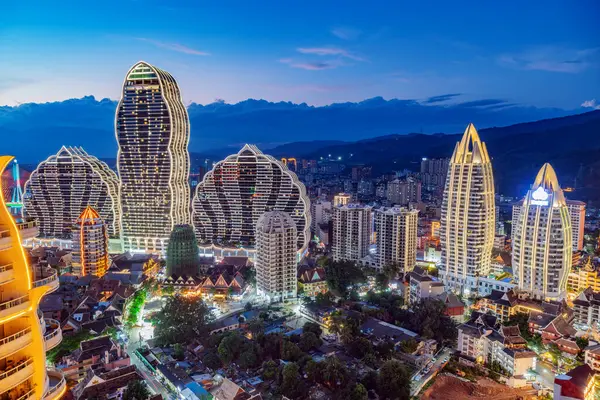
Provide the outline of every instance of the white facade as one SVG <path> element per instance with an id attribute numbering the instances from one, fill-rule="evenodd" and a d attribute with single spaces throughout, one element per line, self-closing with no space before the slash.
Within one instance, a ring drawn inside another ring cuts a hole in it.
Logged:
<path id="1" fill-rule="evenodd" d="M 333 214 L 333 236 L 332 251 L 334 261 L 348 260 L 349 261 L 358 261 L 368 255 L 369 251 L 370 239 L 372 227 L 372 207 L 355 204 L 348 204 L 346 205 L 334 207 Z"/>
<path id="2" fill-rule="evenodd" d="M 410 272 L 414 267 L 416 262 L 417 248 L 417 240 L 418 210 L 409 210 L 405 208 L 394 207 L 377 209 L 374 213 L 375 227 L 377 234 L 377 250 L 378 270 L 389 264 L 398 264 L 400 267 L 400 272 Z"/>
<path id="3" fill-rule="evenodd" d="M 442 256 L 440 272 L 444 282 L 451 290 L 469 295 L 477 290 L 478 278 L 489 275 L 491 268 L 491 256 L 495 232 L 495 211 L 494 186 L 491 161 L 484 142 L 481 141 L 474 126 L 469 124 L 461 140 L 456 146 L 450 162 L 443 198 L 441 216 L 440 238 L 442 250 Z"/>
<path id="4" fill-rule="evenodd" d="M 332 207 L 332 203 L 328 201 L 319 200 L 311 203 L 311 217 L 312 231 L 317 233 L 319 224 L 327 223 L 331 220 Z"/>
<path id="5" fill-rule="evenodd" d="M 190 163 L 188 149 L 190 130 L 188 115 L 175 79 L 167 72 L 144 62 L 138 62 L 128 71 L 123 85 L 122 96 L 116 111 L 115 126 L 118 149 L 117 165 L 120 181 L 120 202 L 122 218 L 122 232 L 123 246 L 126 251 L 162 252 L 166 250 L 169 236 L 174 225 L 190 223 L 190 194 L 189 177 Z"/>
<path id="6" fill-rule="evenodd" d="M 393 205 L 407 206 L 411 203 L 417 203 L 421 202 L 421 182 L 413 178 L 409 178 L 404 181 L 397 179 L 388 183 L 387 188 L 387 200 Z"/>
<path id="7" fill-rule="evenodd" d="M 272 211 L 264 214 L 259 218 L 256 228 L 256 277 L 258 293 L 265 296 L 271 301 L 283 301 L 283 300 L 297 297 L 297 270 L 296 245 L 297 235 L 296 224 L 289 214 L 279 211 Z"/>
<path id="8" fill-rule="evenodd" d="M 538 174 L 532 187 L 527 194 L 519 211 L 516 223 L 513 227 L 513 245 L 512 264 L 515 278 L 518 284 L 519 289 L 530 292 L 536 299 L 559 299 L 565 294 L 568 275 L 571 269 L 572 259 L 572 234 L 570 214 L 562 190 L 559 185 L 556 175 L 550 164 L 544 164 Z"/>
<path id="9" fill-rule="evenodd" d="M 340 193 L 336 195 L 335 194 L 333 201 L 333 207 L 336 207 L 340 205 L 346 205 L 350 203 L 351 203 L 351 195 L 346 193 Z"/>

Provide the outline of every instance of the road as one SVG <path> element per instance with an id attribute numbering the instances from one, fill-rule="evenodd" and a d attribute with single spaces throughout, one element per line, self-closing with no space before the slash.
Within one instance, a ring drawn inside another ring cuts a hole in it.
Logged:
<path id="1" fill-rule="evenodd" d="M 544 387 L 552 390 L 554 386 L 554 382 L 555 374 L 552 370 L 553 366 L 550 364 L 539 359 L 538 358 L 536 365 L 536 369 L 537 375 L 536 380 Z"/>
<path id="2" fill-rule="evenodd" d="M 411 396 L 418 394 L 429 378 L 438 373 L 442 369 L 445 364 L 444 359 L 449 359 L 454 350 L 448 348 L 444 348 L 436 355 L 436 359 L 427 374 L 423 375 L 423 369 L 416 371 L 411 378 Z"/>

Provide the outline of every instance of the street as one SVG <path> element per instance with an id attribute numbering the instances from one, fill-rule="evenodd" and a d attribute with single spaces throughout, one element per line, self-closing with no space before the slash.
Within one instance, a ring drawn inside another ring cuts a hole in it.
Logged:
<path id="1" fill-rule="evenodd" d="M 536 369 L 537 375 L 536 379 L 542 386 L 546 388 L 553 389 L 554 383 L 555 374 L 552 370 L 553 366 L 545 361 L 538 359 L 536 365 Z"/>
<path id="2" fill-rule="evenodd" d="M 419 393 L 419 392 L 428 380 L 431 377 L 436 374 L 442 369 L 445 364 L 444 359 L 448 360 L 453 352 L 453 349 L 445 348 L 436 355 L 436 359 L 430 368 L 429 373 L 423 374 L 423 368 L 415 372 L 411 378 L 411 395 L 413 396 Z"/>

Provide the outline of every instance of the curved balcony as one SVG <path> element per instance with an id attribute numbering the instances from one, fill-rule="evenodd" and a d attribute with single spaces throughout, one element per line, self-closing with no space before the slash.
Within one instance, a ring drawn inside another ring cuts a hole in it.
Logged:
<path id="1" fill-rule="evenodd" d="M 35 388 L 33 388 L 23 394 L 15 400 L 25 400 L 34 399 L 35 395 Z"/>
<path id="2" fill-rule="evenodd" d="M 0 321 L 8 317 L 14 316 L 15 314 L 26 311 L 30 305 L 29 296 L 25 295 L 15 299 L 11 299 L 7 301 L 0 303 Z"/>
<path id="3" fill-rule="evenodd" d="M 55 400 L 60 399 L 64 393 L 66 389 L 66 382 L 64 376 L 60 371 L 53 369 L 48 369 L 47 373 L 49 380 L 49 385 L 48 390 L 45 394 L 43 398 L 45 400 Z"/>
<path id="4" fill-rule="evenodd" d="M 16 352 L 30 344 L 33 340 L 31 327 L 28 327 L 16 333 L 6 337 L 0 340 L 0 359 L 5 357 Z"/>
<path id="5" fill-rule="evenodd" d="M 33 358 L 28 358 L 21 361 L 12 367 L 8 367 L 4 370 L 0 372 L 0 393 L 3 393 L 19 384 L 33 376 L 34 372 Z"/>
<path id="6" fill-rule="evenodd" d="M 62 340 L 62 331 L 60 327 L 60 323 L 56 320 L 52 319 L 45 319 L 45 324 L 46 328 L 44 336 L 45 346 L 45 350 L 48 351 L 57 346 Z"/>
<path id="7" fill-rule="evenodd" d="M 14 270 L 12 262 L 4 265 L 0 266 L 0 284 L 4 284 L 14 280 Z"/>
<path id="8" fill-rule="evenodd" d="M 35 279 L 33 283 L 33 288 L 37 288 L 45 286 L 48 286 L 50 291 L 56 290 L 59 286 L 58 273 L 55 269 L 51 268 L 46 268 L 35 271 Z"/>

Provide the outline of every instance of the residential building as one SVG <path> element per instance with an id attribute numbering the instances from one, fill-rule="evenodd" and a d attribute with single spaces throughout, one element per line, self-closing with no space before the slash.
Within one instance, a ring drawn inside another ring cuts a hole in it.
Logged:
<path id="1" fill-rule="evenodd" d="M 328 290 L 328 286 L 325 277 L 325 272 L 323 268 L 317 267 L 312 268 L 308 267 L 309 268 L 300 268 L 298 272 L 298 287 L 302 289 L 305 296 L 310 297 L 314 299 L 319 293 L 326 293 Z"/>
<path id="2" fill-rule="evenodd" d="M 75 399 L 82 399 L 105 398 L 109 399 L 114 398 L 121 398 L 129 383 L 133 381 L 144 381 L 143 377 L 134 365 L 122 367 L 115 369 L 109 369 L 99 368 L 95 370 L 88 369 L 85 376 L 71 391 Z"/>
<path id="3" fill-rule="evenodd" d="M 566 290 L 567 277 L 571 269 L 572 257 L 572 231 L 569 210 L 566 204 L 563 192 L 559 185 L 555 172 L 551 165 L 547 163 L 542 166 L 531 188 L 528 192 L 523 202 L 516 222 L 513 226 L 512 240 L 513 244 L 512 263 L 514 273 L 519 289 L 530 292 L 533 297 L 540 299 L 558 299 L 564 297 Z"/>
<path id="4" fill-rule="evenodd" d="M 565 374 L 557 375 L 554 380 L 553 397 L 554 400 L 590 400 L 594 399 L 595 391 L 595 373 L 589 365 L 585 364 L 573 369 Z"/>
<path id="5" fill-rule="evenodd" d="M 319 225 L 323 224 L 327 224 L 331 219 L 332 207 L 332 203 L 328 201 L 319 200 L 311 202 L 311 218 L 312 232 L 314 233 L 318 232 Z"/>
<path id="6" fill-rule="evenodd" d="M 591 367 L 593 371 L 597 373 L 600 372 L 600 344 L 593 345 L 589 345 L 584 351 L 585 359 L 585 363 Z"/>
<path id="7" fill-rule="evenodd" d="M 59 285 L 57 272 L 53 269 L 41 268 L 30 269 L 20 242 L 18 228 L 8 208 L 3 202 L 0 206 L 0 291 L 2 298 L 0 305 L 0 354 L 2 358 L 0 368 L 0 397 L 8 399 L 16 398 L 31 399 L 58 400 L 63 396 L 66 390 L 66 383 L 63 375 L 58 371 L 46 369 L 46 351 L 55 347 L 62 341 L 62 332 L 59 325 L 56 321 L 44 319 L 38 309 L 40 299 L 48 293 L 57 289 Z M 12 160 L 11 156 L 0 156 L 0 176 Z"/>
<path id="8" fill-rule="evenodd" d="M 583 266 L 576 267 L 572 267 L 571 271 L 568 275 L 567 282 L 567 290 L 572 293 L 576 294 L 590 287 L 595 292 L 600 292 L 600 275 L 596 266 L 592 264 L 592 257 L 589 257 Z"/>
<path id="9" fill-rule="evenodd" d="M 256 231 L 257 254 L 256 259 L 256 273 L 257 291 L 271 301 L 277 302 L 297 297 L 297 260 L 296 256 L 297 232 L 296 224 L 289 214 L 282 211 L 271 211 L 262 215 L 257 222 Z"/>
<path id="10" fill-rule="evenodd" d="M 468 124 L 461 141 L 457 144 L 451 159 L 442 202 L 440 236 L 442 251 L 440 274 L 447 287 L 454 291 L 461 292 L 468 296 L 477 292 L 478 286 L 478 278 L 487 276 L 491 269 L 491 257 L 495 232 L 495 210 L 494 187 L 491 161 L 485 143 L 481 141 L 473 124 Z"/>
<path id="11" fill-rule="evenodd" d="M 496 317 L 498 322 L 502 324 L 506 323 L 513 316 L 518 313 L 528 313 L 532 311 L 543 312 L 543 307 L 541 303 L 532 301 L 514 289 L 512 289 L 507 292 L 496 290 L 492 290 L 491 294 L 488 295 L 482 299 L 481 307 L 483 311 Z"/>
<path id="12" fill-rule="evenodd" d="M 101 278 L 107 271 L 110 265 L 108 228 L 96 210 L 94 210 L 91 206 L 87 206 L 75 223 L 73 230 L 73 247 L 72 270 L 74 275 L 78 276 L 93 275 Z"/>
<path id="13" fill-rule="evenodd" d="M 167 276 L 176 275 L 181 275 L 194 276 L 199 274 L 199 254 L 198 243 L 192 226 L 187 224 L 176 225 L 171 233 L 167 249 L 167 267 L 166 272 Z"/>
<path id="14" fill-rule="evenodd" d="M 62 371 L 66 378 L 78 382 L 84 378 L 90 370 L 95 369 L 100 367 L 109 370 L 130 365 L 130 360 L 128 355 L 124 349 L 109 336 L 101 336 L 99 337 L 81 342 L 78 349 L 64 357 L 58 364 L 59 369 Z"/>
<path id="15" fill-rule="evenodd" d="M 302 254 L 309 244 L 311 223 L 310 202 L 306 194 L 305 186 L 299 181 L 297 176 L 279 161 L 268 155 L 263 154 L 256 146 L 246 144 L 239 152 L 217 163 L 197 187 L 193 202 L 193 223 L 201 248 L 239 249 L 246 248 L 254 250 L 256 234 L 255 230 L 259 217 L 269 211 L 281 211 L 287 213 L 294 221 L 297 231 L 296 249 Z"/>
<path id="16" fill-rule="evenodd" d="M 414 267 L 416 262 L 417 250 L 417 238 L 418 210 L 409 210 L 405 208 L 394 207 L 377 209 L 374 213 L 375 227 L 377 234 L 377 249 L 378 269 L 382 269 L 385 265 L 392 264 L 398 265 L 401 273 L 410 272 Z"/>
<path id="17" fill-rule="evenodd" d="M 190 189 L 189 182 L 190 162 L 188 148 L 190 133 L 189 118 L 177 82 L 169 73 L 140 60 L 126 74 L 122 90 L 122 95 L 117 107 L 115 125 L 118 148 L 117 168 L 120 181 L 119 185 L 123 246 L 126 251 L 162 253 L 166 250 L 169 236 L 175 225 L 190 223 Z"/>
<path id="18" fill-rule="evenodd" d="M 461 323 L 464 321 L 465 308 L 465 304 L 459 299 L 457 295 L 451 292 L 445 292 L 435 297 L 435 298 L 443 302 L 446 308 L 444 313 L 447 315 L 456 321 L 456 322 Z"/>
<path id="19" fill-rule="evenodd" d="M 358 261 L 365 257 L 369 253 L 372 225 L 372 207 L 363 205 L 350 203 L 350 204 L 335 206 L 333 212 L 333 234 L 332 253 L 334 261 L 339 261 L 343 260 L 352 261 Z"/>
<path id="20" fill-rule="evenodd" d="M 573 303 L 573 307 L 574 323 L 585 329 L 586 328 L 600 328 L 600 292 L 596 292 L 591 288 L 587 288 L 577 296 Z"/>
<path id="21" fill-rule="evenodd" d="M 432 191 L 443 189 L 444 187 L 448 172 L 450 161 L 448 158 L 442 159 L 433 159 L 423 158 L 421 162 L 421 167 L 419 177 L 423 185 L 427 190 Z"/>
<path id="22" fill-rule="evenodd" d="M 118 192 L 118 179 L 116 173 L 111 170 L 107 164 L 88 154 L 81 148 L 63 146 L 58 152 L 39 164 L 25 184 L 24 213 L 27 217 L 37 220 L 40 239 L 72 239 L 73 225 L 88 205 L 95 209 L 106 224 L 111 238 L 118 238 L 120 234 L 120 214 Z"/>
<path id="23" fill-rule="evenodd" d="M 416 304 L 422 299 L 440 296 L 444 293 L 445 288 L 443 283 L 435 278 L 427 274 L 426 270 L 416 267 L 412 271 L 407 274 L 409 290 L 407 300 L 408 298 L 407 304 Z"/>
<path id="24" fill-rule="evenodd" d="M 334 196 L 333 201 L 333 207 L 337 207 L 341 205 L 346 205 L 351 203 L 352 201 L 352 197 L 350 194 L 344 193 L 339 193 Z"/>
<path id="25" fill-rule="evenodd" d="M 388 183 L 387 188 L 387 199 L 391 205 L 406 206 L 412 203 L 421 203 L 421 182 L 411 176 L 405 180 L 396 179 Z"/>

